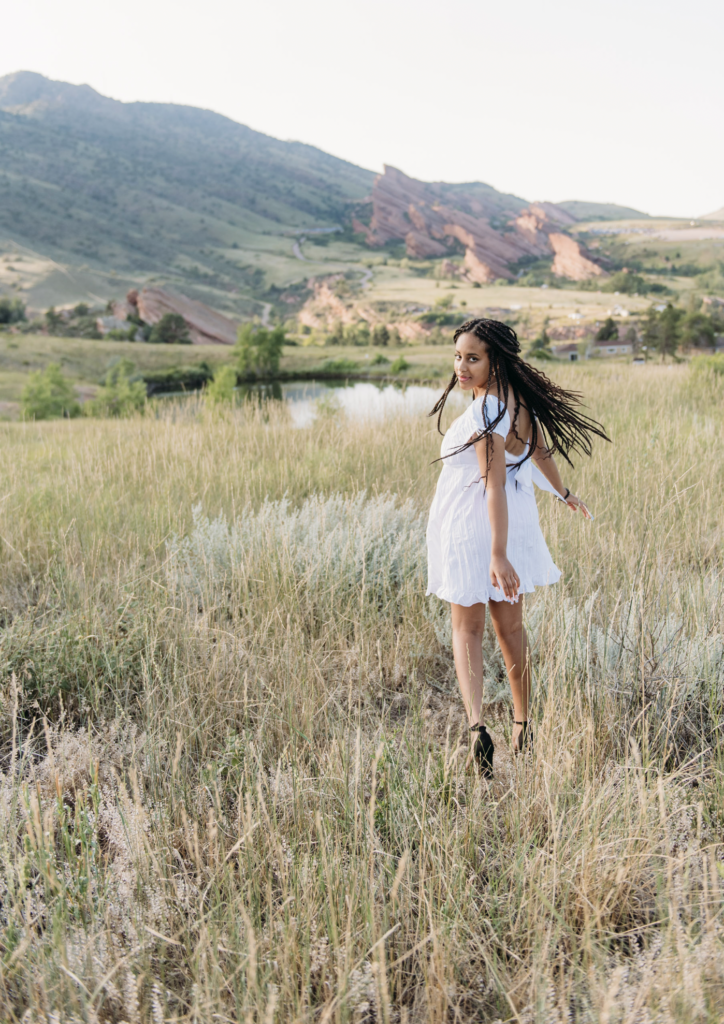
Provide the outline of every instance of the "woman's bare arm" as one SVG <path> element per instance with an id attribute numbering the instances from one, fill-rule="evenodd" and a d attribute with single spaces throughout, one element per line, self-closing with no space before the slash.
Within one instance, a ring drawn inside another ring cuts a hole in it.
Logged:
<path id="1" fill-rule="evenodd" d="M 564 485 L 558 468 L 551 450 L 544 445 L 539 444 L 533 452 L 532 458 L 538 468 L 550 484 L 563 496 L 568 488 Z M 586 518 L 591 518 L 587 508 L 580 498 L 569 491 L 568 495 L 565 500 L 568 507 L 574 511 L 579 508 Z"/>
<path id="2" fill-rule="evenodd" d="M 520 583 L 519 577 L 507 557 L 508 514 L 507 499 L 505 491 L 506 473 L 504 439 L 497 435 L 491 434 L 488 442 L 492 447 L 491 457 L 489 466 L 486 441 L 482 440 L 475 445 L 482 479 L 485 483 L 488 514 L 491 527 L 492 542 L 491 549 L 490 580 L 493 586 L 502 591 L 507 599 L 516 600 Z"/>

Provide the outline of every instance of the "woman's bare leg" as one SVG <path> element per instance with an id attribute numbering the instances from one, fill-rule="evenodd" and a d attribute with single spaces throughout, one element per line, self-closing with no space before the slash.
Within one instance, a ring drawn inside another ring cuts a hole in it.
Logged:
<path id="1" fill-rule="evenodd" d="M 478 603 L 469 607 L 451 604 L 453 639 L 453 650 L 456 672 L 468 719 L 471 725 L 477 724 L 480 720 L 483 690 L 483 668 L 482 645 L 485 622 L 485 604 Z"/>
<path id="2" fill-rule="evenodd" d="M 516 603 L 490 601 L 490 614 L 504 659 L 511 688 L 514 706 L 514 717 L 517 722 L 527 721 L 530 687 L 530 674 L 529 669 L 530 655 L 527 634 L 522 621 L 523 603 L 521 599 Z M 518 747 L 521 741 L 522 729 L 521 725 L 514 725 L 513 744 Z"/>

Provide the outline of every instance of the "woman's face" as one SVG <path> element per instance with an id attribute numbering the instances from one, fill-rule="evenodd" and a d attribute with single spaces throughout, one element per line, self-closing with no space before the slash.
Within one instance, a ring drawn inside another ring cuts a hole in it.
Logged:
<path id="1" fill-rule="evenodd" d="M 454 369 L 461 389 L 470 390 L 486 387 L 490 371 L 490 364 L 487 345 L 472 333 L 465 333 L 458 338 L 455 349 Z"/>

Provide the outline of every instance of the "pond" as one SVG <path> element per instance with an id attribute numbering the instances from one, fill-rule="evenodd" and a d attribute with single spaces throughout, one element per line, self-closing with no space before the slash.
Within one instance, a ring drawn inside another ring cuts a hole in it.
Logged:
<path id="1" fill-rule="evenodd" d="M 444 388 L 412 384 L 404 386 L 387 383 L 331 381 L 294 381 L 262 385 L 243 385 L 237 389 L 240 395 L 286 401 L 295 426 L 302 427 L 309 425 L 322 409 L 341 412 L 352 419 L 370 419 L 381 420 L 388 416 L 403 413 L 414 415 L 425 415 L 432 407 Z M 454 399 L 460 400 L 460 396 L 455 395 Z"/>

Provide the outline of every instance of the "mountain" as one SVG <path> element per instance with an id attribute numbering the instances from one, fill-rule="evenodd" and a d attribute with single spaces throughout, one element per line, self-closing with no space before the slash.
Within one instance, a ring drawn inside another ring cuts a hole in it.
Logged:
<path id="1" fill-rule="evenodd" d="M 698 219 L 707 220 L 720 221 L 724 221 L 724 206 L 718 210 L 703 216 Z"/>
<path id="2" fill-rule="evenodd" d="M 617 205 L 580 201 L 564 201 L 556 204 L 556 205 L 570 213 L 577 221 L 649 219 L 649 215 L 635 209 Z"/>
<path id="3" fill-rule="evenodd" d="M 193 271 L 200 258 L 206 257 L 203 276 L 226 278 L 226 290 L 258 286 L 259 275 L 239 258 L 221 263 L 219 253 L 232 248 L 259 251 L 259 236 L 279 236 L 294 230 L 333 226 L 343 219 L 348 203 L 368 194 L 374 174 L 306 144 L 276 140 L 210 111 L 170 104 L 124 103 L 99 95 L 93 88 L 51 81 L 38 74 L 21 72 L 0 78 L 0 235 L 63 263 L 84 264 L 96 270 L 115 270 L 120 276 L 147 273 L 175 274 Z"/>
<path id="4" fill-rule="evenodd" d="M 110 298 L 150 283 L 235 314 L 268 316 L 271 302 L 280 316 L 303 301 L 307 278 L 361 268 L 365 247 L 404 243 L 410 255 L 421 258 L 465 253 L 465 275 L 478 282 L 514 277 L 534 261 L 553 261 L 552 272 L 581 279 L 602 271 L 565 228 L 581 216 L 644 215 L 600 204 L 532 204 L 479 182 L 458 185 L 419 182 L 390 167 L 380 176 L 308 145 L 271 138 L 211 111 L 171 104 L 125 103 L 105 97 L 90 87 L 57 82 L 27 71 L 0 77 L 0 253 L 0 291 L 13 288 L 34 307 Z"/>

